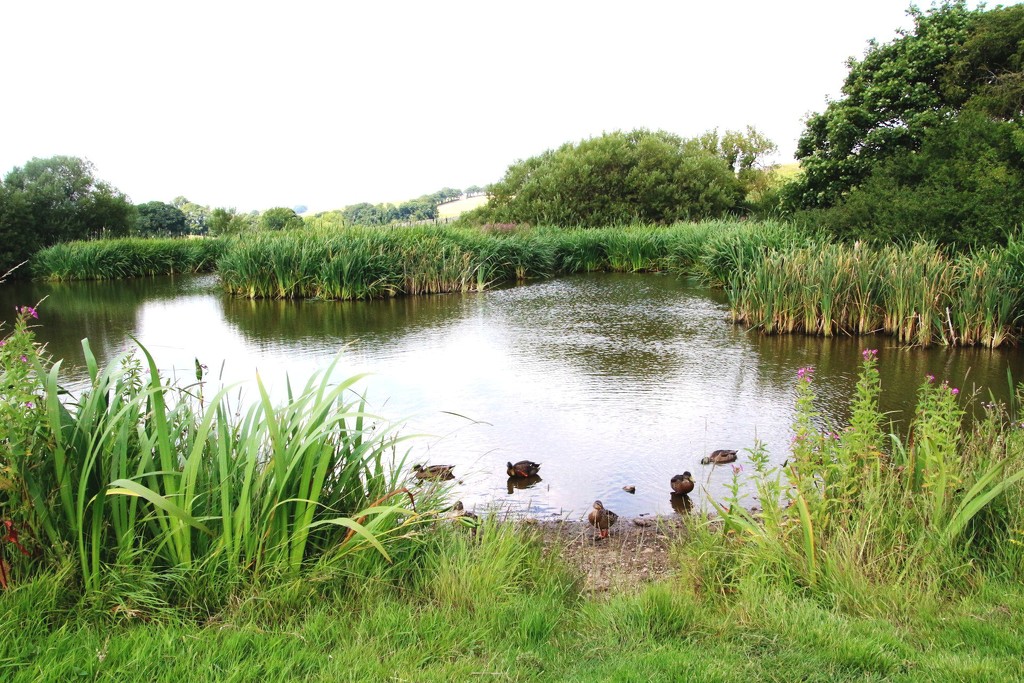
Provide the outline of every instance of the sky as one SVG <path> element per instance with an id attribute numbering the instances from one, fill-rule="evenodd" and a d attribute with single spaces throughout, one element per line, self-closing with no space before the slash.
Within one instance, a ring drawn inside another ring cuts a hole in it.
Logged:
<path id="1" fill-rule="evenodd" d="M 316 212 L 360 202 L 400 202 L 447 187 L 485 185 L 501 178 L 509 164 L 563 144 L 617 130 L 662 129 L 685 137 L 753 125 L 778 145 L 777 162 L 791 162 L 805 117 L 839 96 L 848 58 L 862 56 L 869 40 L 891 41 L 899 28 L 912 28 L 904 0 L 752 0 L 508 1 L 356 2 L 258 1 L 94 2 L 37 0 L 5 3 L 0 29 L 4 100 L 0 107 L 0 174 L 39 156 L 70 155 L 90 159 L 98 177 L 126 193 L 135 204 L 184 196 L 201 205 L 249 210 L 302 205 Z"/>

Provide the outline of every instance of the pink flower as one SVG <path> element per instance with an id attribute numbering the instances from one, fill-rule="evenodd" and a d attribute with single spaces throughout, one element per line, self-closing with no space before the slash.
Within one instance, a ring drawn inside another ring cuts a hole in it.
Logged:
<path id="1" fill-rule="evenodd" d="M 31 315 L 34 318 L 38 319 L 38 315 L 37 311 L 33 307 L 27 306 L 23 306 L 17 309 L 16 309 L 18 313 Z"/>
<path id="2" fill-rule="evenodd" d="M 878 352 L 877 349 L 866 349 L 861 353 L 865 361 L 871 360 L 877 357 Z"/>
<path id="3" fill-rule="evenodd" d="M 812 375 L 814 371 L 814 366 L 807 366 L 799 369 L 797 373 L 798 380 L 805 380 L 810 381 Z"/>
<path id="4" fill-rule="evenodd" d="M 733 465 L 732 467 L 734 475 L 736 475 L 740 474 L 743 470 L 743 469 L 742 465 Z"/>
<path id="5" fill-rule="evenodd" d="M 25 403 L 25 407 L 31 409 L 35 407 L 34 403 L 32 401 L 28 401 Z"/>
<path id="6" fill-rule="evenodd" d="M 21 361 L 27 363 L 28 361 L 28 357 L 27 359 L 26 355 L 21 355 L 20 358 Z"/>
<path id="7" fill-rule="evenodd" d="M 952 396 L 953 394 L 954 396 L 959 394 L 959 389 L 954 387 L 954 388 L 951 389 Z"/>
<path id="8" fill-rule="evenodd" d="M 931 374 L 927 374 L 926 377 L 928 383 L 933 383 L 935 380 L 935 376 Z"/>

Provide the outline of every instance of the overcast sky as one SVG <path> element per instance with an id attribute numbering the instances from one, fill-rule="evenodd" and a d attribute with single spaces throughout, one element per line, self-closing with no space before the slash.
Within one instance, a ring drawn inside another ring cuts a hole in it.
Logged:
<path id="1" fill-rule="evenodd" d="M 448 186 L 484 185 L 500 178 L 509 164 L 561 144 L 620 129 L 662 129 L 685 136 L 753 124 L 780 146 L 779 161 L 791 161 L 804 116 L 839 95 L 847 57 L 862 55 L 870 38 L 889 42 L 899 27 L 912 27 L 902 0 L 687 0 L 459 2 L 447 0 L 411 2 L 192 2 L 99 2 L 5 2 L 0 27 L 4 100 L 0 107 L 0 173 L 38 157 L 73 154 L 93 161 L 99 176 L 129 195 L 134 203 L 185 196 L 200 204 L 249 210 L 302 204 L 319 211 L 358 202 L 401 201 Z"/>

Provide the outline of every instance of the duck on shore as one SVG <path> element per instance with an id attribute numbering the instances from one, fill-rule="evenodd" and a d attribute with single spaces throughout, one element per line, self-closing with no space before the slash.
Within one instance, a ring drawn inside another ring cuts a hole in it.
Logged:
<path id="1" fill-rule="evenodd" d="M 598 538 L 607 538 L 609 534 L 608 528 L 617 522 L 618 518 L 617 514 L 605 508 L 600 500 L 596 500 L 588 516 L 588 522 L 598 530 Z"/>

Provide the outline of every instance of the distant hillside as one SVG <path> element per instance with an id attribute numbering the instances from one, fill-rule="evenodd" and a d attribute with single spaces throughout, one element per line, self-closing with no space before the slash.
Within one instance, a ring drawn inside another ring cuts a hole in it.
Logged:
<path id="1" fill-rule="evenodd" d="M 437 208 L 439 218 L 447 218 L 456 217 L 465 212 L 483 205 L 487 202 L 487 195 L 479 195 L 463 199 L 457 200 L 438 205 Z"/>

